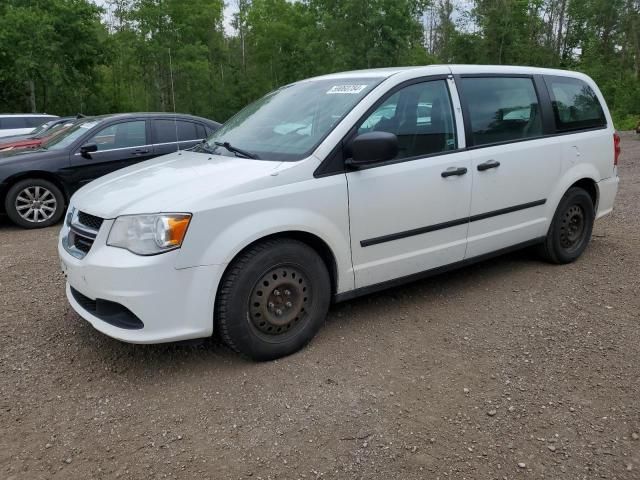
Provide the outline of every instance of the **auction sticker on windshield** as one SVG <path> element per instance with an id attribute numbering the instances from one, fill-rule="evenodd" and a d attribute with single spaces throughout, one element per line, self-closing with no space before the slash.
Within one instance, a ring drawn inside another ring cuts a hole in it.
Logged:
<path id="1" fill-rule="evenodd" d="M 360 94 L 363 90 L 367 88 L 367 85 L 334 85 L 325 93 L 330 94 Z"/>

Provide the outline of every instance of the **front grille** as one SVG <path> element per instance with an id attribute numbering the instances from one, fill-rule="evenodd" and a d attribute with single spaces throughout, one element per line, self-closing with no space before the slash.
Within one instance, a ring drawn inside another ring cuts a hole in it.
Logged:
<path id="1" fill-rule="evenodd" d="M 73 243 L 74 247 L 86 254 L 87 253 L 89 252 L 92 246 L 93 242 L 93 240 L 91 240 L 76 234 L 74 234 L 74 239 Z"/>
<path id="2" fill-rule="evenodd" d="M 93 230 L 98 231 L 103 223 L 103 219 L 99 217 L 91 215 L 87 213 L 79 211 L 78 214 L 78 223 Z"/>
<path id="3" fill-rule="evenodd" d="M 84 212 L 78 212 L 71 220 L 69 231 L 66 242 L 67 251 L 77 258 L 83 258 L 91 249 L 100 228 L 104 220 L 102 218 L 88 214 Z"/>
<path id="4" fill-rule="evenodd" d="M 70 287 L 71 293 L 76 302 L 85 310 L 103 321 L 119 328 L 131 330 L 141 329 L 145 326 L 140 319 L 128 309 L 119 303 L 101 299 L 92 300 L 72 287 Z"/>

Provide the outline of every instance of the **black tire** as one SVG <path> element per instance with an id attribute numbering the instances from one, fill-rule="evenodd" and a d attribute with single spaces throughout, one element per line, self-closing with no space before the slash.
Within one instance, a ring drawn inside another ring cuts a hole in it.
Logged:
<path id="1" fill-rule="evenodd" d="M 216 300 L 215 315 L 215 324 L 224 342 L 232 349 L 258 361 L 272 360 L 294 353 L 306 345 L 315 335 L 324 323 L 330 303 L 331 289 L 330 277 L 322 258 L 308 245 L 292 239 L 278 239 L 262 242 L 251 247 L 232 262 L 221 282 Z"/>
<path id="2" fill-rule="evenodd" d="M 539 250 L 542 257 L 551 263 L 564 264 L 575 261 L 585 250 L 590 240 L 595 218 L 595 211 L 592 198 L 586 191 L 578 187 L 572 187 L 565 194 L 560 201 L 545 239 Z"/>
<path id="3" fill-rule="evenodd" d="M 21 227 L 28 229 L 45 228 L 58 222 L 64 214 L 65 206 L 65 198 L 60 189 L 54 184 L 46 180 L 37 178 L 30 178 L 18 182 L 9 189 L 5 198 L 5 211 L 12 222 Z M 39 196 L 36 202 L 35 197 L 30 198 L 27 192 L 33 193 L 38 192 Z M 27 215 L 29 206 L 34 207 L 31 214 Z M 25 199 L 34 201 L 31 205 L 25 202 Z"/>

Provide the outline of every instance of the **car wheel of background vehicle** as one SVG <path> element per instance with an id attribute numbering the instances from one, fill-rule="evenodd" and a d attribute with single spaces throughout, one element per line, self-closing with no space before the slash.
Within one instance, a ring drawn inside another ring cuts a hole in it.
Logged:
<path id="1" fill-rule="evenodd" d="M 64 212 L 64 196 L 58 187 L 49 181 L 41 179 L 25 179 L 17 183 L 10 188 L 5 199 L 5 210 L 10 219 L 17 225 L 28 229 L 49 227 L 59 221 Z"/>
<path id="2" fill-rule="evenodd" d="M 331 285 L 328 271 L 321 257 L 308 245 L 292 239 L 269 240 L 251 247 L 232 262 L 222 280 L 216 301 L 216 327 L 225 343 L 233 349 L 254 359 L 261 361 L 274 359 L 294 353 L 308 343 L 324 323 L 330 303 Z"/>
<path id="3" fill-rule="evenodd" d="M 569 263 L 577 259 L 584 251 L 590 240 L 595 217 L 595 212 L 593 202 L 589 194 L 583 189 L 576 187 L 572 187 L 565 194 L 559 204 L 544 242 L 540 247 L 540 252 L 547 261 L 559 264 Z"/>

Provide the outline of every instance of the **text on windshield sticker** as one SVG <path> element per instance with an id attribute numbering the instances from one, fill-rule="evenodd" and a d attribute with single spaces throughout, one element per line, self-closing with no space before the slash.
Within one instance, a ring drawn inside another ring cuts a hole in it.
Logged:
<path id="1" fill-rule="evenodd" d="M 363 90 L 367 88 L 367 85 L 334 85 L 325 93 L 330 94 L 360 94 Z"/>

